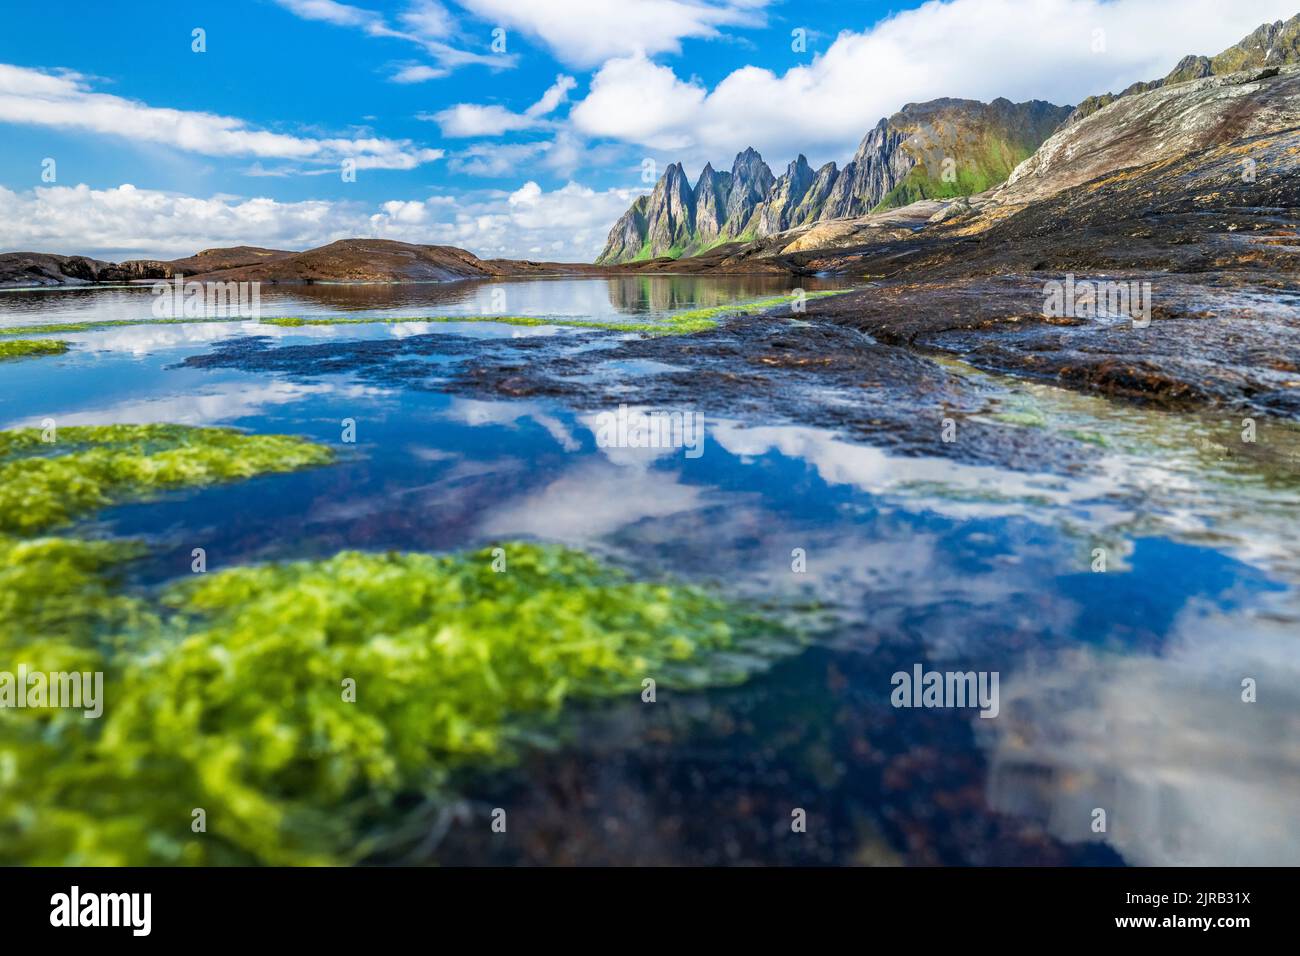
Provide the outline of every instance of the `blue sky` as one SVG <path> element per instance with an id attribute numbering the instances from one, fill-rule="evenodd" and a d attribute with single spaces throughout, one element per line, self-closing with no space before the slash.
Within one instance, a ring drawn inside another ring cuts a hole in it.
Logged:
<path id="1" fill-rule="evenodd" d="M 1038 98 L 1062 104 L 1163 74 L 1185 53 L 1213 54 L 1263 22 L 1293 15 L 1298 0 L 958 0 L 888 4 L 870 0 L 412 0 L 385 3 L 285 0 L 177 4 L 136 0 L 129 7 L 64 1 L 63 29 L 5 30 L 0 46 L 0 248 L 87 254 L 105 258 L 181 256 L 203 247 L 244 243 L 299 249 L 355 234 L 462 246 L 480 254 L 568 260 L 594 257 L 616 215 L 642 190 L 642 166 L 682 160 L 693 177 L 706 160 L 726 169 L 737 151 L 753 144 L 778 174 L 799 151 L 812 162 L 845 161 L 873 123 L 910 101 L 940 96 Z M 204 30 L 204 52 L 193 51 L 195 28 Z"/>

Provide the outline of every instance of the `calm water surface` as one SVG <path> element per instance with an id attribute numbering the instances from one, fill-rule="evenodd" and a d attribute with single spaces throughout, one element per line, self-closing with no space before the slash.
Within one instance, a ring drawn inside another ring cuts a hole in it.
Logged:
<path id="1" fill-rule="evenodd" d="M 996 383 L 1010 412 L 1031 404 L 1037 428 L 1105 437 L 1096 467 L 1068 476 L 891 452 L 817 426 L 707 415 L 704 454 L 597 447 L 594 415 L 552 401 L 514 401 L 384 384 L 343 371 L 312 376 L 179 367 L 181 361 L 237 337 L 267 336 L 277 345 L 444 334 L 477 337 L 485 350 L 499 337 L 544 336 L 591 358 L 587 374 L 635 385 L 665 365 L 602 366 L 599 332 L 468 324 L 285 329 L 238 324 L 129 327 L 68 335 L 69 355 L 0 365 L 0 425 L 176 421 L 301 434 L 334 446 L 343 417 L 358 421 L 358 438 L 338 466 L 166 497 L 96 515 L 97 530 L 147 538 L 156 546 L 135 583 L 150 584 L 186 573 L 195 541 L 206 542 L 210 565 L 328 555 L 342 548 L 447 550 L 520 537 L 577 544 L 636 571 L 711 584 L 736 597 L 809 603 L 810 648 L 739 688 L 586 708 L 572 715 L 572 743 L 466 785 L 471 803 L 512 800 L 512 828 L 528 834 L 507 846 L 455 825 L 429 857 L 446 862 L 682 862 L 1300 864 L 1300 634 L 1296 602 L 1300 551 L 1295 471 L 1218 460 L 1197 443 L 1207 424 L 1193 417 L 1137 410 L 1044 387 Z M 410 286 L 288 286 L 262 293 L 263 315 L 475 315 L 490 310 L 503 288 L 509 314 L 608 317 L 644 316 L 777 294 L 789 285 L 777 280 L 633 278 Z M 993 720 L 969 710 L 905 710 L 890 706 L 891 674 L 916 665 L 1000 673 L 1000 712 Z M 147 317 L 151 298 L 146 289 L 0 293 L 0 325 Z M 793 807 L 807 809 L 808 833 L 789 832 Z M 1258 702 L 1241 703 L 1240 682 L 1258 680 Z M 1108 573 L 1091 572 L 1091 552 L 1105 546 Z M 807 573 L 791 573 L 792 550 L 807 553 Z M 1092 832 L 1093 809 L 1107 810 L 1107 832 Z M 459 355 L 431 358 L 453 370 Z"/>

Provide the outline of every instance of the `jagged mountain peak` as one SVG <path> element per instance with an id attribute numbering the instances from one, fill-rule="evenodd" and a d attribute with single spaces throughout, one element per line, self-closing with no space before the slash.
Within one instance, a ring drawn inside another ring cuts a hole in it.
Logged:
<path id="1" fill-rule="evenodd" d="M 651 193 L 645 212 L 646 240 L 649 250 L 638 250 L 638 256 L 647 253 L 654 255 L 680 255 L 691 240 L 694 230 L 695 208 L 694 193 L 687 179 L 683 165 L 679 162 L 669 165 Z"/>
<path id="2" fill-rule="evenodd" d="M 775 177 L 759 152 L 752 147 L 748 147 L 736 155 L 732 168 L 732 175 L 734 179 L 754 184 L 765 192 L 770 186 Z"/>
<path id="3" fill-rule="evenodd" d="M 633 247 L 628 232 L 639 224 L 632 210 L 616 223 L 600 262 L 696 253 L 725 241 L 746 241 L 817 221 L 862 216 L 882 204 L 902 205 L 915 199 L 967 194 L 997 185 L 1059 125 L 1070 110 L 1040 101 L 1016 104 L 1001 98 L 987 105 L 973 100 L 946 98 L 908 104 L 892 117 L 880 120 L 862 139 L 852 160 L 841 169 L 833 161 L 813 170 L 805 154 L 799 153 L 778 178 L 752 145 L 736 153 L 730 173 L 719 173 L 707 162 L 692 190 L 679 163 L 669 165 L 645 208 L 642 242 Z M 951 177 L 945 159 L 953 160 Z"/>
<path id="4" fill-rule="evenodd" d="M 729 186 L 732 178 L 730 173 L 716 171 L 711 164 L 706 162 L 697 179 L 694 191 L 698 202 L 701 190 L 711 188 L 716 189 L 718 185 L 724 183 Z M 725 193 L 722 198 L 725 203 Z"/>
<path id="5" fill-rule="evenodd" d="M 697 181 L 694 192 L 695 206 L 695 235 L 697 247 L 707 245 L 715 241 L 720 234 L 726 220 L 726 205 L 733 177 L 731 173 L 715 171 L 707 162 Z"/>
<path id="6" fill-rule="evenodd" d="M 1214 75 L 1246 69 L 1271 67 L 1300 62 L 1300 13 L 1288 19 L 1262 24 L 1240 41 L 1215 56 L 1212 61 Z"/>
<path id="7" fill-rule="evenodd" d="M 688 183 L 683 164 L 680 162 L 675 163 L 670 163 L 665 169 L 660 181 L 661 183 L 665 183 L 670 188 L 675 188 L 679 183 L 682 184 Z"/>

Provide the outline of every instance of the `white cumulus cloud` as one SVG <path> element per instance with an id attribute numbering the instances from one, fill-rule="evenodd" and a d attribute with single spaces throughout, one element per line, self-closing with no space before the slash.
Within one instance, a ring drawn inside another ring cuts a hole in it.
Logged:
<path id="1" fill-rule="evenodd" d="M 347 237 L 385 238 L 414 243 L 456 245 L 484 257 L 541 258 L 563 261 L 590 261 L 600 251 L 609 226 L 635 197 L 632 190 L 611 189 L 600 191 L 572 182 L 549 192 L 530 180 L 515 191 L 479 190 L 455 196 L 441 195 L 422 200 L 394 200 L 377 205 L 311 200 L 284 202 L 265 197 L 196 197 L 123 185 L 109 189 L 91 189 L 88 185 L 39 187 L 22 193 L 0 187 L 0 249 L 87 255 L 116 261 L 129 258 L 181 258 L 204 248 L 249 244 L 266 247 L 302 250 Z"/>
<path id="2" fill-rule="evenodd" d="M 574 106 L 569 115 L 579 132 L 682 153 L 688 159 L 728 160 L 737 151 L 752 144 L 777 164 L 802 151 L 817 161 L 846 158 L 867 129 L 906 104 L 945 96 L 989 100 L 1002 96 L 1013 100 L 1044 99 L 1060 105 L 1073 104 L 1090 94 L 1119 90 L 1133 82 L 1164 76 L 1184 54 L 1214 55 L 1263 23 L 1295 14 L 1295 0 L 1059 0 L 933 0 L 917 8 L 898 13 L 860 32 L 842 31 L 825 51 L 782 73 L 751 65 L 733 71 L 710 89 L 695 78 L 684 78 L 639 50 L 605 61 L 592 79 L 589 95 Z"/>
<path id="3" fill-rule="evenodd" d="M 547 191 L 531 180 L 513 192 L 477 191 L 451 206 L 436 200 L 385 204 L 381 213 L 370 216 L 368 234 L 381 238 L 459 246 L 486 257 L 550 259 L 561 261 L 592 261 L 602 248 L 610 226 L 636 197 L 635 190 L 618 189 L 596 190 L 572 181 L 558 189 Z"/>
<path id="4" fill-rule="evenodd" d="M 561 74 L 539 99 L 522 113 L 513 112 L 503 106 L 459 103 L 433 114 L 420 114 L 418 118 L 438 123 L 445 136 L 457 138 L 491 136 L 543 127 L 549 124 L 544 118 L 567 100 L 569 92 L 578 85 L 573 77 Z"/>
<path id="5" fill-rule="evenodd" d="M 241 119 L 205 112 L 156 107 L 138 101 L 94 91 L 83 76 L 69 72 L 53 73 L 0 63 L 0 122 L 74 130 L 123 138 L 136 142 L 167 145 L 183 151 L 218 157 L 252 157 L 337 164 L 341 159 L 353 159 L 359 169 L 410 169 L 443 157 L 443 150 L 418 147 L 409 140 L 371 137 L 350 139 L 298 136 L 257 129 Z"/>
<path id="6" fill-rule="evenodd" d="M 526 35 L 545 44 L 558 59 L 575 67 L 588 68 L 601 64 L 605 59 L 640 52 L 651 54 L 679 52 L 681 39 L 719 37 L 722 28 L 762 27 L 766 21 L 762 11 L 768 0 L 458 0 L 459 4 L 487 21 L 523 31 Z"/>

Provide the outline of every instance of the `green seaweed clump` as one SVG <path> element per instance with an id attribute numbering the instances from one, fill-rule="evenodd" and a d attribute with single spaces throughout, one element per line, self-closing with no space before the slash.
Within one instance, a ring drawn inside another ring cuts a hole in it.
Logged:
<path id="1" fill-rule="evenodd" d="M 112 425 L 0 431 L 0 652 L 22 651 L 26 663 L 43 662 L 42 669 L 76 669 L 53 666 L 56 661 L 90 660 L 102 665 L 122 634 L 141 634 L 155 627 L 158 619 L 141 598 L 122 593 L 118 579 L 122 566 L 145 553 L 141 543 L 128 540 L 88 540 L 40 535 L 107 504 L 142 500 L 161 490 L 195 486 L 330 461 L 330 450 L 292 437 L 243 434 L 234 430 L 163 425 Z"/>
<path id="2" fill-rule="evenodd" d="M 741 304 L 732 304 L 691 310 L 675 314 L 670 317 L 668 325 L 671 329 L 671 334 L 681 334 L 701 331 L 716 326 L 718 317 L 726 315 L 748 315 L 757 314 L 793 302 L 797 296 L 791 294 L 765 298 Z M 846 293 L 853 290 L 843 289 L 841 290 L 823 290 L 803 293 L 804 300 L 808 301 Z"/>
<path id="3" fill-rule="evenodd" d="M 0 340 L 0 361 L 66 353 L 69 347 L 67 342 L 56 340 L 32 340 L 19 339 L 15 340 Z"/>
<path id="4" fill-rule="evenodd" d="M 248 435 L 226 429 L 148 426 L 63 427 L 52 444 L 36 429 L 0 432 L 0 670 L 103 672 L 102 717 L 88 718 L 75 709 L 0 709 L 0 864 L 123 865 L 170 864 L 329 864 L 359 861 L 406 845 L 402 828 L 446 807 L 464 773 L 511 763 L 525 746 L 557 742 L 563 735 L 562 709 L 574 701 L 640 693 L 645 677 L 666 689 L 737 683 L 795 645 L 784 628 L 697 587 L 639 581 L 578 551 L 527 543 L 504 544 L 507 566 L 498 572 L 495 550 L 455 555 L 343 552 L 327 559 L 231 568 L 155 589 L 125 588 L 122 571 L 144 548 L 131 540 L 90 541 L 42 535 L 106 504 L 142 500 L 163 489 L 190 487 L 327 462 L 330 450 L 285 436 Z M 201 808 L 207 829 L 190 829 Z"/>
<path id="5" fill-rule="evenodd" d="M 114 661 L 124 649 L 125 636 L 155 633 L 158 620 L 145 601 L 122 591 L 118 572 L 124 564 L 142 552 L 140 545 L 127 541 L 89 541 L 55 538 L 20 540 L 0 535 L 0 668 L 10 680 L 25 667 L 28 673 L 103 674 L 96 697 L 101 707 L 114 673 Z M 0 708 L 0 859 L 6 863 L 77 862 L 98 857 L 77 852 L 76 847 L 98 840 L 97 821 L 76 808 L 84 787 L 76 785 L 91 768 L 86 762 L 98 720 L 86 720 L 83 710 Z"/>
<path id="6" fill-rule="evenodd" d="M 29 672 L 102 672 L 110 707 L 120 692 L 122 672 L 140 664 L 142 652 L 156 653 L 162 639 L 163 610 L 145 595 L 126 591 L 121 580 L 123 567 L 145 551 L 140 543 L 127 540 L 86 540 L 38 535 L 104 504 L 140 500 L 162 489 L 206 484 L 330 460 L 329 449 L 282 436 L 245 435 L 231 430 L 158 425 L 0 431 L 0 669 L 11 675 L 23 666 Z M 112 787 L 126 770 L 103 749 L 105 723 L 69 709 L 0 707 L 0 858 L 8 862 L 122 862 L 132 859 L 167 859 L 152 832 L 128 831 L 129 807 L 145 805 L 153 794 L 138 784 Z M 120 850 L 131 837 L 141 840 L 136 855 Z"/>
<path id="7" fill-rule="evenodd" d="M 147 325 L 151 326 L 236 323 L 256 321 L 248 317 L 226 317 L 152 317 L 145 319 L 101 319 L 70 322 L 0 327 L 0 336 L 25 335 L 45 335 L 101 331 L 117 328 Z"/>
<path id="8" fill-rule="evenodd" d="M 120 540 L 100 541 L 47 537 L 26 540 L 0 535 L 0 653 L 6 659 L 20 647 L 28 664 L 40 664 L 40 669 L 82 669 L 52 662 L 90 661 L 100 663 L 114 636 L 128 630 L 140 631 L 150 616 L 140 599 L 120 593 L 116 578 L 119 567 L 144 553 L 141 544 Z"/>
<path id="9" fill-rule="evenodd" d="M 292 436 L 247 434 L 228 428 L 199 428 L 171 425 L 113 425 L 109 426 L 71 426 L 56 430 L 48 444 L 39 428 L 0 432 L 0 533 L 31 535 L 55 528 L 96 509 L 124 500 L 138 500 L 160 490 L 201 486 L 331 462 L 331 450 Z"/>
<path id="10" fill-rule="evenodd" d="M 0 860 L 33 855 L 45 862 L 148 863 L 334 863 L 358 860 L 375 850 L 396 807 L 446 798 L 458 769 L 507 764 L 523 746 L 552 740 L 561 706 L 572 700 L 640 693 L 644 677 L 675 688 L 738 682 L 791 644 L 774 625 L 698 588 L 636 581 L 586 555 L 557 546 L 506 544 L 507 571 L 494 572 L 492 550 L 458 555 L 344 552 L 324 560 L 240 567 L 190 580 L 166 590 L 162 602 L 173 611 L 165 633 L 127 656 L 100 729 L 67 736 L 58 755 L 35 743 L 9 760 L 35 771 L 37 758 L 54 762 L 58 775 L 34 774 L 22 790 L 0 788 L 0 818 L 29 819 L 31 831 L 0 832 Z M 190 833 L 191 810 L 206 810 L 207 834 Z"/>

